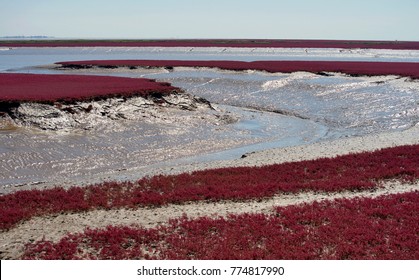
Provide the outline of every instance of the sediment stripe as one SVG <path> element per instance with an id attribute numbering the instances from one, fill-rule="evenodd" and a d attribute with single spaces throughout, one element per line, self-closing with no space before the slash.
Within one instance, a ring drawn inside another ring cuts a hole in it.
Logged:
<path id="1" fill-rule="evenodd" d="M 380 62 L 336 61 L 254 61 L 250 62 L 238 61 L 220 61 L 158 60 L 90 60 L 88 61 L 68 61 L 55 63 L 70 68 L 87 68 L 95 66 L 108 68 L 125 67 L 163 67 L 167 68 L 178 67 L 206 67 L 237 71 L 250 70 L 265 71 L 273 73 L 281 72 L 282 73 L 290 73 L 300 71 L 305 71 L 314 73 L 325 74 L 324 72 L 338 72 L 356 76 L 363 75 L 367 76 L 396 75 L 419 79 L 419 63 L 409 62 Z"/>

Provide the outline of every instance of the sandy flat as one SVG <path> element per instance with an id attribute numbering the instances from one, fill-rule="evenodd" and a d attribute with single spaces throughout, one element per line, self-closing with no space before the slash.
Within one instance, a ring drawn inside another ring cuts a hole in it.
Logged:
<path id="1" fill-rule="evenodd" d="M 373 151 L 379 149 L 405 145 L 419 144 L 419 123 L 414 126 L 404 131 L 389 132 L 365 135 L 366 136 L 344 138 L 335 140 L 318 142 L 307 145 L 303 145 L 281 148 L 268 149 L 255 152 L 251 150 L 247 151 L 244 156 L 229 160 L 212 161 L 197 163 L 185 163 L 177 164 L 169 163 L 166 165 L 155 165 L 136 167 L 119 171 L 118 174 L 112 173 L 96 176 L 93 181 L 81 181 L 77 183 L 80 185 L 88 185 L 93 183 L 97 183 L 112 179 L 117 175 L 119 181 L 134 181 L 142 178 L 146 176 L 151 176 L 161 174 L 177 174 L 201 170 L 227 167 L 252 166 L 261 166 L 295 161 L 308 160 L 324 157 L 332 157 L 352 153 L 367 151 Z M 63 186 L 72 186 L 67 182 L 55 182 Z M 38 186 L 30 186 L 29 188 L 45 187 L 41 184 Z"/>
<path id="2" fill-rule="evenodd" d="M 269 149 L 255 152 L 249 151 L 242 157 L 237 159 L 229 160 L 208 162 L 196 164 L 188 164 L 180 166 L 172 166 L 165 168 L 160 168 L 151 170 L 143 169 L 139 170 L 142 176 L 160 174 L 176 174 L 198 170 L 219 168 L 226 167 L 251 166 L 261 166 L 296 161 L 309 160 L 324 157 L 334 157 L 340 155 L 374 150 L 398 146 L 407 145 L 419 144 L 419 124 L 418 124 L 404 131 L 390 132 L 369 135 L 357 137 L 346 138 L 329 141 L 318 142 L 313 144 L 282 148 Z M 137 179 L 135 173 L 135 169 L 126 174 L 126 179 Z"/>

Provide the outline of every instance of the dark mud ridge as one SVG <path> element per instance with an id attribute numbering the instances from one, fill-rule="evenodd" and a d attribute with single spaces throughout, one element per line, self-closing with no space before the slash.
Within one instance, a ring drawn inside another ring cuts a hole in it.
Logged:
<path id="1" fill-rule="evenodd" d="M 27 126 L 47 130 L 55 130 L 78 129 L 88 130 L 96 128 L 111 128 L 122 123 L 115 123 L 114 120 L 139 120 L 152 123 L 180 123 L 186 121 L 185 115 L 190 115 L 189 111 L 201 111 L 201 119 L 209 118 L 210 121 L 216 123 L 233 121 L 224 116 L 220 116 L 207 100 L 184 93 L 181 89 L 173 87 L 167 83 L 159 83 L 153 80 L 145 79 L 122 78 L 94 76 L 58 75 L 0 74 L 0 129 L 11 129 L 22 126 Z"/>
<path id="2" fill-rule="evenodd" d="M 169 95 L 157 97 L 156 96 L 121 98 L 106 98 L 102 100 L 86 101 L 81 101 L 68 104 L 57 103 L 49 104 L 33 102 L 22 102 L 4 103 L 0 105 L 0 129 L 10 129 L 22 126 L 38 128 L 44 130 L 61 130 L 78 129 L 89 130 L 97 128 L 111 127 L 117 125 L 116 121 L 120 120 L 135 121 L 142 121 L 150 123 L 171 123 L 182 122 L 181 117 L 191 111 L 216 111 L 207 100 L 184 93 L 173 93 Z M 213 122 L 218 117 L 220 121 L 229 121 L 224 117 L 215 114 Z"/>

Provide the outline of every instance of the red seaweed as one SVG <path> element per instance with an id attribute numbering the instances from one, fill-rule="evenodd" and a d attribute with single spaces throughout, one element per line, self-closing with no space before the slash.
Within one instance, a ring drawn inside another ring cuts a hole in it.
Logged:
<path id="1" fill-rule="evenodd" d="M 231 215 L 225 218 L 216 218 L 202 217 L 197 219 L 179 218 L 171 221 L 169 225 L 152 228 L 112 226 L 102 229 L 88 229 L 81 233 L 67 235 L 56 243 L 44 240 L 27 245 L 23 258 L 28 259 L 203 259 L 331 259 L 347 260 L 386 259 L 392 260 L 401 259 L 419 259 L 419 191 L 371 198 L 340 199 L 333 201 L 325 201 L 308 204 L 276 208 L 274 214 L 249 214 Z"/>
<path id="2" fill-rule="evenodd" d="M 167 83 L 160 83 L 149 79 L 100 76 L 78 75 L 57 75 L 23 74 L 6 74 L 0 73 L 0 103 L 27 102 L 43 102 L 47 103 L 58 102 L 64 102 L 85 101 L 97 99 L 102 99 L 110 97 L 125 97 L 140 96 L 145 97 L 155 94 L 165 95 L 180 89 L 173 87 Z"/>
<path id="3" fill-rule="evenodd" d="M 74 187 L 67 190 L 59 188 L 44 190 L 26 190 L 0 196 L 0 230 L 7 230 L 21 221 L 37 216 L 65 212 L 78 212 L 96 209 L 135 208 L 143 206 L 159 206 L 174 203 L 180 204 L 190 201 L 213 201 L 230 200 L 239 201 L 264 198 L 283 193 L 293 193 L 305 191 L 338 192 L 348 190 L 354 191 L 378 188 L 381 181 L 395 179 L 413 182 L 419 179 L 419 145 L 411 145 L 384 149 L 376 151 L 306 161 L 285 163 L 259 167 L 245 167 L 227 168 L 199 171 L 177 175 L 160 175 L 149 178 L 144 178 L 136 182 L 107 182 L 82 188 Z"/>
<path id="4" fill-rule="evenodd" d="M 225 70 L 243 71 L 244 70 L 256 70 L 270 72 L 277 72 L 290 73 L 298 71 L 304 71 L 316 73 L 329 72 L 339 72 L 355 76 L 362 75 L 370 76 L 385 75 L 395 75 L 409 77 L 419 80 L 419 63 L 409 62 L 355 62 L 333 61 L 255 61 L 251 62 L 237 61 L 192 61 L 170 60 L 92 60 L 88 61 L 78 61 L 56 62 L 64 67 L 74 68 L 98 66 L 103 67 L 112 67 L 119 66 L 134 67 L 138 66 L 143 67 L 202 67 L 217 68 Z"/>

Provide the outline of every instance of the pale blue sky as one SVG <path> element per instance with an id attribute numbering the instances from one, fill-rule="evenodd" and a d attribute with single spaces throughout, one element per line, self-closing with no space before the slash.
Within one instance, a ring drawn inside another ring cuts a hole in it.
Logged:
<path id="1" fill-rule="evenodd" d="M 419 0 L 256 0 L 252 1 L 244 0 L 122 0 L 115 1 L 100 0 L 0 0 L 0 36 L 21 35 L 41 35 L 76 38 L 240 38 L 316 39 L 404 40 L 419 41 Z"/>

